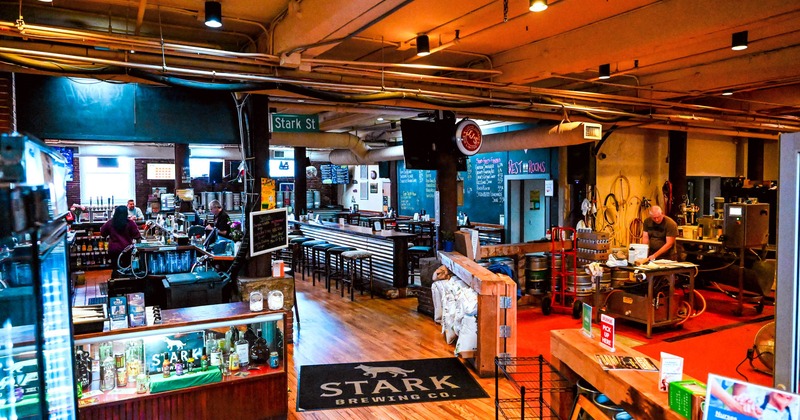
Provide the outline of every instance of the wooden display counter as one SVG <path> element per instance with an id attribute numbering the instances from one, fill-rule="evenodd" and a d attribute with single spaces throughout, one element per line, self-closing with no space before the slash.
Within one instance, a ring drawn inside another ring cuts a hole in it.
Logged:
<path id="1" fill-rule="evenodd" d="M 594 356 L 598 354 L 609 354 L 609 351 L 600 345 L 598 337 L 588 338 L 578 329 L 572 330 L 551 330 L 551 363 L 565 376 L 573 382 L 581 378 L 593 386 L 636 419 L 685 420 L 682 416 L 669 408 L 668 392 L 658 391 L 659 373 L 628 370 L 604 370 Z M 573 398 L 566 394 L 553 395 L 560 398 L 557 406 L 560 418 L 570 418 Z M 615 356 L 647 356 L 626 346 L 616 343 Z M 656 365 L 660 367 L 660 360 L 653 360 Z M 684 375 L 684 380 L 694 379 Z"/>
<path id="2" fill-rule="evenodd" d="M 221 382 L 156 393 L 135 394 L 135 384 L 129 382 L 128 386 L 101 393 L 93 392 L 79 401 L 81 419 L 144 418 L 286 418 L 288 411 L 286 352 L 280 347 L 280 364 L 276 369 L 263 365 L 254 366 L 249 371 L 223 377 Z M 77 335 L 74 342 L 77 346 L 136 339 L 204 330 L 224 330 L 227 326 L 257 323 L 278 322 L 279 330 L 284 330 L 285 316 L 283 312 L 250 312 L 248 303 L 231 303 L 162 311 L 162 324 Z"/>
<path id="3" fill-rule="evenodd" d="M 498 356 L 515 357 L 517 347 L 516 308 L 517 285 L 507 277 L 493 273 L 466 257 L 456 252 L 439 252 L 439 259 L 449 270 L 472 288 L 478 295 L 478 340 L 476 353 L 472 363 L 479 376 L 488 377 L 495 375 L 495 367 L 494 358 Z"/>

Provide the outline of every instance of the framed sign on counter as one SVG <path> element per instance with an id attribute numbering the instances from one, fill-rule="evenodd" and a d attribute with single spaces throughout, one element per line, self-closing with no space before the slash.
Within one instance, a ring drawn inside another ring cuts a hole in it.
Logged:
<path id="1" fill-rule="evenodd" d="M 278 208 L 280 209 L 267 210 L 250 213 L 250 227 L 249 231 L 250 249 L 250 257 L 267 253 L 276 250 L 288 247 L 288 232 L 287 213 L 286 208 Z"/>

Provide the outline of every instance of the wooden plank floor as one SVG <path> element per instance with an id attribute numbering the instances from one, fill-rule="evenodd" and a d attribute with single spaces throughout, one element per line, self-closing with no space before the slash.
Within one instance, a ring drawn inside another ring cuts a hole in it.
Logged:
<path id="1" fill-rule="evenodd" d="M 447 357 L 453 357 L 453 346 L 446 343 L 441 332 L 441 327 L 429 317 L 416 312 L 417 300 L 413 298 L 389 300 L 356 295 L 356 300 L 352 303 L 347 296 L 342 298 L 337 291 L 329 294 L 321 284 L 312 287 L 311 281 L 296 281 L 300 316 L 300 327 L 295 320 L 294 343 L 287 346 L 289 373 L 289 419 L 296 419 L 462 419 L 489 419 L 495 416 L 494 403 L 495 389 L 494 378 L 476 378 L 490 398 L 451 401 L 367 407 L 363 408 L 304 412 L 296 412 L 297 379 L 301 365 L 306 365 Z M 100 296 L 101 288 L 97 285 L 109 277 L 109 270 L 87 271 L 87 284 L 76 291 L 76 305 L 86 304 L 89 298 Z M 500 380 L 501 398 L 515 398 L 519 395 L 506 380 Z"/>

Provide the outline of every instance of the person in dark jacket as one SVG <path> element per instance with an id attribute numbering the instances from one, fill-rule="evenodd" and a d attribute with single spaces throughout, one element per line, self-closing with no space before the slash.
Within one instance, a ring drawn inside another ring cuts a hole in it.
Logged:
<path id="1" fill-rule="evenodd" d="M 207 231 L 216 228 L 219 235 L 225 238 L 229 238 L 231 231 L 231 220 L 229 216 L 222 207 L 221 203 L 217 200 L 212 200 L 209 204 L 209 210 L 214 216 L 213 225 L 206 226 Z"/>
<path id="2" fill-rule="evenodd" d="M 112 278 L 118 278 L 121 274 L 119 271 L 120 267 L 126 267 L 130 266 L 130 253 L 126 253 L 120 260 L 120 256 L 125 248 L 132 244 L 134 240 L 142 239 L 136 223 L 128 218 L 128 210 L 126 206 L 117 206 L 114 211 L 110 220 L 103 224 L 100 230 L 101 235 L 108 238 L 108 253 L 111 261 L 112 273 Z"/>

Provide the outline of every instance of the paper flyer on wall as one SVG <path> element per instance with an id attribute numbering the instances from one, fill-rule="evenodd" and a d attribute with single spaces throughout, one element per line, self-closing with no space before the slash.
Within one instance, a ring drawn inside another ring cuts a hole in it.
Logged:
<path id="1" fill-rule="evenodd" d="M 737 420 L 748 420 L 752 419 L 767 420 L 787 420 L 800 418 L 800 395 L 742 381 L 710 374 L 708 380 L 706 399 L 706 409 L 702 420 L 724 419 Z"/>
<path id="2" fill-rule="evenodd" d="M 596 354 L 596 358 L 603 368 L 605 370 L 632 370 L 657 372 L 659 370 L 651 358 L 640 356 L 628 356 L 605 354 Z"/>

